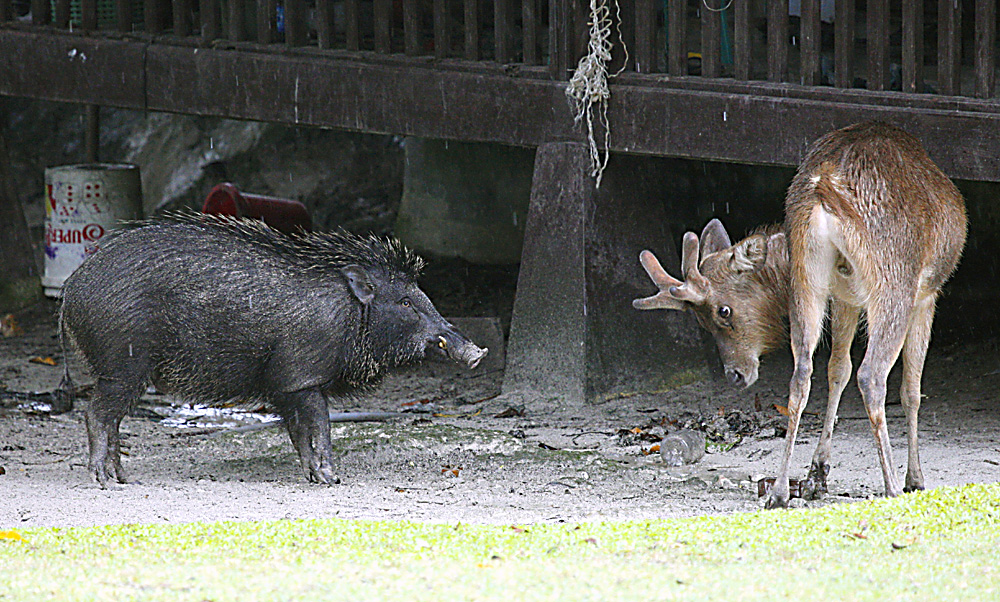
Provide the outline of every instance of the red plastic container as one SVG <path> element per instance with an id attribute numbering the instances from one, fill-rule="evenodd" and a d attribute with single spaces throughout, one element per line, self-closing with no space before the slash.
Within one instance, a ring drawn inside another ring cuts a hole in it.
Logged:
<path id="1" fill-rule="evenodd" d="M 207 197 L 202 210 L 204 214 L 224 215 L 262 219 L 268 226 L 285 233 L 306 232 L 311 231 L 311 219 L 305 206 L 300 201 L 250 194 L 240 192 L 232 183 L 222 183 L 215 186 Z"/>

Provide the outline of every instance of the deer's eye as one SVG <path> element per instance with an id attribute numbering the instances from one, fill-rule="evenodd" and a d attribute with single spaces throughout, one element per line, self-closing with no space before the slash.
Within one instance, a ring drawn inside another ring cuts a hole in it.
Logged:
<path id="1" fill-rule="evenodd" d="M 730 306 L 723 305 L 718 308 L 718 314 L 720 318 L 724 320 L 728 320 L 731 316 L 732 312 Z"/>

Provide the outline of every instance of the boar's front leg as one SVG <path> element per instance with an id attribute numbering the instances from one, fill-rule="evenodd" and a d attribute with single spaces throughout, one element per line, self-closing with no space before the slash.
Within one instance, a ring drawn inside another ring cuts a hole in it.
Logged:
<path id="1" fill-rule="evenodd" d="M 325 395 L 316 388 L 284 394 L 278 409 L 284 421 L 292 442 L 298 452 L 306 478 L 310 481 L 332 485 L 340 482 L 333 472 L 332 463 L 332 451 L 327 400 Z"/>

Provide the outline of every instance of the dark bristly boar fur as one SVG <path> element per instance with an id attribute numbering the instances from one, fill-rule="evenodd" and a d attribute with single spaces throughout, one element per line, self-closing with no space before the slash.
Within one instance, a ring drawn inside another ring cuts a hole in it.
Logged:
<path id="1" fill-rule="evenodd" d="M 488 351 L 475 346 L 442 317 L 415 282 L 424 262 L 394 239 L 357 236 L 343 232 L 287 236 L 253 220 L 194 215 L 149 222 L 116 235 L 74 272 L 63 287 L 61 326 L 92 369 L 96 382 L 86 413 L 91 472 L 103 487 L 109 477 L 125 482 L 119 447 L 119 424 L 149 383 L 193 400 L 217 404 L 231 399 L 262 402 L 281 415 L 309 480 L 328 484 L 337 482 L 332 465 L 326 393 L 342 394 L 375 381 L 390 368 L 423 358 L 428 349 L 475 367 Z"/>
<path id="2" fill-rule="evenodd" d="M 759 358 L 785 335 L 784 318 L 788 317 L 794 365 L 788 404 L 790 418 L 782 464 L 767 503 L 768 507 L 787 506 L 789 465 L 800 417 L 809 397 L 814 352 L 828 313 L 832 338 L 828 370 L 829 396 L 823 431 L 808 474 L 819 492 L 826 491 L 832 433 L 839 402 L 852 373 L 850 349 L 862 312 L 866 315 L 868 345 L 857 378 L 874 434 L 887 494 L 893 497 L 904 491 L 895 472 L 886 426 L 884 405 L 888 372 L 901 354 L 903 361 L 903 382 L 900 393 L 908 428 L 908 466 L 905 479 L 905 490 L 923 489 L 924 481 L 919 462 L 917 430 L 921 378 L 938 294 L 956 266 L 965 242 L 967 222 L 964 201 L 955 186 L 927 155 L 919 141 L 901 129 L 872 121 L 831 132 L 812 144 L 786 195 L 784 229 L 754 234 L 733 246 L 719 220 L 711 220 L 700 238 L 692 232 L 685 234 L 682 260 L 685 282 L 669 276 L 650 252 L 644 250 L 639 260 L 659 289 L 658 295 L 633 302 L 638 309 L 692 309 L 704 327 L 714 334 L 730 382 L 749 386 L 757 379 Z"/>

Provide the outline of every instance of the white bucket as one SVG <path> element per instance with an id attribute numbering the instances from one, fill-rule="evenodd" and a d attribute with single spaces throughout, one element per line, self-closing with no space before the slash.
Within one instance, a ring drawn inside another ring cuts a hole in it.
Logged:
<path id="1" fill-rule="evenodd" d="M 119 221 L 142 218 L 142 199 L 139 166 L 124 164 L 83 164 L 54 167 L 45 169 L 46 198 L 45 245 L 44 275 L 42 279 L 45 295 L 59 298 L 63 283 L 88 255 L 97 250 L 101 238 L 118 225 Z"/>

